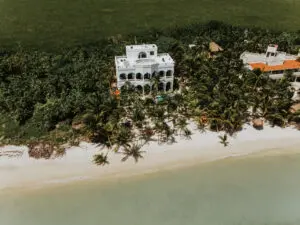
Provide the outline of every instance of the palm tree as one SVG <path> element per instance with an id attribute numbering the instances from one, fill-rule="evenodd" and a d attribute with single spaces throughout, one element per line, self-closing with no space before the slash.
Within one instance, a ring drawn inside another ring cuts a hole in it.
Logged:
<path id="1" fill-rule="evenodd" d="M 173 129 L 165 122 L 163 122 L 162 125 L 162 136 L 161 136 L 163 141 L 165 142 L 174 143 L 175 141 L 174 133 L 174 129 Z"/>
<path id="2" fill-rule="evenodd" d="M 93 156 L 93 162 L 97 165 L 101 165 L 103 166 L 109 164 L 108 158 L 106 153 L 106 155 L 105 156 L 102 152 L 101 154 L 97 154 Z"/>
<path id="3" fill-rule="evenodd" d="M 180 117 L 179 119 L 178 117 L 177 123 L 175 125 L 178 130 L 179 128 L 179 135 L 185 134 L 186 132 L 187 129 L 188 131 L 187 126 L 188 124 L 186 118 L 182 117 Z"/>
<path id="4" fill-rule="evenodd" d="M 229 143 L 227 140 L 227 134 L 222 135 L 224 136 L 220 135 L 219 134 L 220 143 L 224 145 L 224 147 L 227 147 Z"/>
<path id="5" fill-rule="evenodd" d="M 129 128 L 124 125 L 126 124 L 122 124 L 122 125 L 116 127 L 116 128 L 113 133 L 112 138 L 112 142 L 116 145 L 114 149 L 115 152 L 117 152 L 121 146 L 130 146 L 130 142 L 131 142 L 134 136 L 132 129 Z"/>
<path id="6" fill-rule="evenodd" d="M 156 72 L 152 75 L 151 79 L 151 83 L 152 87 L 151 92 L 152 97 L 155 97 L 158 93 L 158 88 L 160 80 L 159 74 Z"/>
<path id="7" fill-rule="evenodd" d="M 125 161 L 130 157 L 134 157 L 133 158 L 137 163 L 140 158 L 143 158 L 142 153 L 146 152 L 145 151 L 141 151 L 141 148 L 142 146 L 136 143 L 135 143 L 131 146 L 125 146 L 123 150 L 122 154 L 124 154 L 124 157 L 120 160 L 124 162 Z"/>
<path id="8" fill-rule="evenodd" d="M 191 138 L 192 132 L 187 128 L 185 128 L 184 131 L 184 136 L 185 138 L 190 140 Z"/>

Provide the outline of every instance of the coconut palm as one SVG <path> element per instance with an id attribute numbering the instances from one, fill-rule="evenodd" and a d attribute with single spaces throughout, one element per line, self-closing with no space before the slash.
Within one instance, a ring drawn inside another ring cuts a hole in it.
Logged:
<path id="1" fill-rule="evenodd" d="M 114 149 L 115 151 L 116 153 L 120 147 L 123 146 L 130 146 L 130 144 L 134 136 L 132 129 L 128 128 L 124 123 L 116 128 L 115 132 L 113 132 L 112 140 L 115 145 L 116 145 Z"/>
<path id="2" fill-rule="evenodd" d="M 96 165 L 101 165 L 103 166 L 109 164 L 108 158 L 106 153 L 106 155 L 105 156 L 102 152 L 101 154 L 97 154 L 95 156 L 94 154 L 93 161 Z"/>
<path id="3" fill-rule="evenodd" d="M 152 87 L 151 92 L 152 97 L 156 97 L 156 96 L 158 93 L 158 89 L 160 81 L 160 78 L 158 73 L 156 72 L 152 75 L 151 80 Z"/>
<path id="4" fill-rule="evenodd" d="M 136 143 L 135 143 L 130 146 L 125 146 L 122 152 L 121 152 L 124 156 L 121 160 L 121 161 L 125 161 L 130 157 L 131 157 L 136 161 L 134 162 L 138 162 L 139 159 L 143 158 L 142 153 L 146 152 L 141 150 L 142 145 L 140 145 Z"/>
<path id="5" fill-rule="evenodd" d="M 186 128 L 184 130 L 184 136 L 185 138 L 190 140 L 191 139 L 192 131 L 191 133 L 190 129 Z"/>
<path id="6" fill-rule="evenodd" d="M 227 147 L 229 143 L 227 140 L 227 134 L 222 135 L 224 136 L 220 135 L 218 136 L 220 140 L 220 143 L 224 145 L 224 147 Z"/>
<path id="7" fill-rule="evenodd" d="M 182 117 L 181 117 L 179 118 L 178 118 L 176 122 L 175 127 L 176 128 L 179 130 L 179 135 L 185 134 L 186 133 L 185 131 L 187 130 L 187 126 L 188 124 L 186 118 Z"/>

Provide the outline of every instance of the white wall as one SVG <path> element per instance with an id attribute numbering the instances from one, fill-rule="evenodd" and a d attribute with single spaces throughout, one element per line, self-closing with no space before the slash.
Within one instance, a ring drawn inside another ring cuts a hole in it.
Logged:
<path id="1" fill-rule="evenodd" d="M 141 85 L 143 88 L 147 84 L 151 85 L 151 81 L 152 75 L 155 71 L 159 76 L 159 72 L 162 71 L 164 72 L 164 76 L 159 78 L 161 82 L 164 86 L 164 90 L 166 88 L 166 84 L 169 83 L 171 90 L 173 89 L 174 73 L 174 63 L 166 62 L 161 63 L 157 53 L 157 45 L 133 45 L 131 46 L 126 46 L 126 58 L 130 63 L 130 68 L 118 67 L 116 64 L 117 85 L 119 89 L 124 85 L 126 81 L 130 81 L 134 86 Z M 139 54 L 144 51 L 147 55 L 146 59 L 138 61 L 139 59 Z M 128 80 L 128 74 L 133 73 L 133 79 Z M 126 79 L 120 79 L 120 74 L 125 74 Z M 145 79 L 145 74 L 149 74 L 150 79 Z M 167 77 L 167 71 L 171 71 L 171 75 Z M 141 79 L 137 79 L 137 74 L 141 74 Z M 149 54 L 153 51 L 153 55 Z M 166 56 L 170 56 L 167 53 Z"/>
<path id="2" fill-rule="evenodd" d="M 126 53 L 127 59 L 131 61 L 139 59 L 139 53 L 144 52 L 148 55 L 147 56 L 146 58 L 156 58 L 157 56 L 157 47 L 152 47 L 150 48 L 151 45 L 146 45 L 150 47 L 140 48 L 138 48 L 134 46 L 133 47 L 131 50 L 131 46 L 127 46 L 126 49 Z M 151 52 L 155 53 L 152 55 L 149 53 Z"/>

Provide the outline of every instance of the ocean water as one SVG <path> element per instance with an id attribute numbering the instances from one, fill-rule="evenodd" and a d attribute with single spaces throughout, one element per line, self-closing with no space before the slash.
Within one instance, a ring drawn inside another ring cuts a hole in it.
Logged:
<path id="1" fill-rule="evenodd" d="M 0 195 L 0 225 L 122 225 L 270 225 L 300 225 L 300 155 L 266 156 L 255 156 L 243 158 L 233 158 L 205 164 L 189 168 L 163 172 L 139 177 L 125 178 L 105 183 L 97 181 L 66 185 L 62 187 L 46 188 L 29 192 L 19 192 Z"/>

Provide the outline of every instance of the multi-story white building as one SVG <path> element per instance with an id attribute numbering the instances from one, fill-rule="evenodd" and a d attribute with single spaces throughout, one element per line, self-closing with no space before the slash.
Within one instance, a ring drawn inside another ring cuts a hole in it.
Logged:
<path id="1" fill-rule="evenodd" d="M 155 86 L 151 78 L 156 75 L 160 77 L 158 87 L 159 91 L 173 91 L 174 73 L 174 62 L 168 53 L 158 54 L 157 50 L 157 46 L 154 44 L 144 44 L 142 45 L 132 45 L 126 46 L 126 56 L 116 56 L 115 61 L 117 81 L 117 88 L 120 90 L 127 80 L 128 81 L 144 94 L 148 95 Z"/>
<path id="2" fill-rule="evenodd" d="M 260 69 L 264 73 L 269 75 L 272 79 L 279 79 L 283 77 L 285 71 L 292 71 L 294 76 L 300 76 L 300 63 L 297 59 L 300 55 L 296 56 L 297 55 L 292 55 L 282 52 L 277 51 L 278 45 L 269 45 L 265 54 L 252 53 L 248 52 L 244 52 L 240 57 L 247 68 L 251 69 L 249 70 Z"/>

